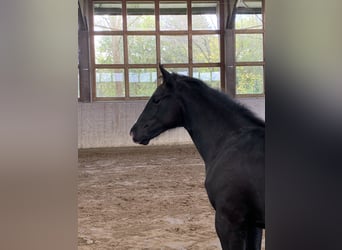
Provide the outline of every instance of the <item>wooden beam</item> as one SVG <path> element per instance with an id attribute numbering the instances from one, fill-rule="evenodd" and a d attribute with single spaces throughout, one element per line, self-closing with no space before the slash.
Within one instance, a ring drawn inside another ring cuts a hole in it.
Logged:
<path id="1" fill-rule="evenodd" d="M 78 23 L 79 27 L 78 34 L 78 39 L 79 55 L 78 53 L 79 66 L 78 64 L 79 72 L 80 92 L 80 96 L 79 101 L 84 102 L 91 102 L 90 93 L 91 92 L 90 85 L 89 62 L 89 34 L 88 30 L 87 23 L 82 13 L 80 4 L 79 2 L 78 17 Z"/>
<path id="2" fill-rule="evenodd" d="M 234 27 L 235 12 L 236 8 L 237 0 L 229 0 L 228 3 L 228 14 L 226 26 L 227 29 L 233 29 Z"/>

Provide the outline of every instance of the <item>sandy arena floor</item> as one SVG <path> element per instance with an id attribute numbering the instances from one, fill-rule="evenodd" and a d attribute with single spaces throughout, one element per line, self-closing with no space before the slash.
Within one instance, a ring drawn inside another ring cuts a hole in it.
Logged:
<path id="1" fill-rule="evenodd" d="M 89 150 L 79 150 L 78 221 L 78 249 L 83 250 L 120 249 L 175 249 L 212 250 L 221 249 L 214 227 L 214 212 L 209 203 L 204 186 L 204 164 L 196 150 L 193 146 L 162 147 L 143 146 L 132 148 Z"/>

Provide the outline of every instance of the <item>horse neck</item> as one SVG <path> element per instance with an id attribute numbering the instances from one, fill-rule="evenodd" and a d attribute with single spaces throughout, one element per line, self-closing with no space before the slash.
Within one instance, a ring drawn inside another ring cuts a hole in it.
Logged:
<path id="1" fill-rule="evenodd" d="M 250 126 L 250 123 L 238 113 L 234 107 L 235 103 L 233 101 L 227 105 L 227 103 L 221 105 L 212 98 L 207 97 L 204 95 L 197 95 L 191 94 L 182 98 L 184 117 L 184 127 L 188 132 L 200 154 L 206 164 L 213 160 L 222 147 L 223 142 L 228 138 L 229 134 L 246 126 Z"/>

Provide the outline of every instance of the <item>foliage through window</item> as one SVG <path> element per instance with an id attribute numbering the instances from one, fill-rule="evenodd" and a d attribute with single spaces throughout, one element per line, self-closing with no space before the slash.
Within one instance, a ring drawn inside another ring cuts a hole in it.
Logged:
<path id="1" fill-rule="evenodd" d="M 235 62 L 236 84 L 236 95 L 264 95 L 264 67 L 263 44 L 264 29 L 263 26 L 263 1 L 241 1 L 242 4 L 237 8 L 237 13 L 235 19 Z"/>
<path id="2" fill-rule="evenodd" d="M 215 1 L 181 1 L 177 0 L 133 1 L 128 0 L 116 1 L 102 1 L 92 0 L 91 5 L 91 40 L 93 84 L 93 100 L 108 100 L 138 98 L 145 98 L 150 96 L 160 82 L 157 64 L 162 63 L 169 70 L 180 74 L 189 75 L 199 78 L 216 88 L 224 88 L 224 74 L 223 47 L 224 21 L 221 17 L 223 12 L 223 0 Z"/>

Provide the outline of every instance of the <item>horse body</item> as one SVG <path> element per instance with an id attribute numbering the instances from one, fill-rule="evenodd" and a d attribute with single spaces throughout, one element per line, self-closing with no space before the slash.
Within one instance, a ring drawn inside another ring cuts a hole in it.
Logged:
<path id="1" fill-rule="evenodd" d="M 182 126 L 187 130 L 205 163 L 206 173 L 205 186 L 211 203 L 215 210 L 215 226 L 223 249 L 232 250 L 255 250 L 260 249 L 261 245 L 262 228 L 264 228 L 265 195 L 264 182 L 264 122 L 254 116 L 251 112 L 235 102 L 222 93 L 210 88 L 198 79 L 168 73 L 164 68 L 160 67 L 165 82 L 160 85 L 152 96 L 138 120 L 131 130 L 134 141 L 146 145 L 150 139 L 171 128 Z"/>
<path id="2" fill-rule="evenodd" d="M 215 221 L 216 229 L 222 245 L 223 249 L 260 249 L 261 238 L 262 234 L 260 229 L 264 227 L 264 178 L 263 171 L 264 161 L 262 155 L 255 155 L 254 152 L 263 150 L 263 144 L 264 138 L 262 129 L 246 129 L 230 135 L 229 139 L 225 140 L 220 154 L 211 162 L 206 164 L 207 170 L 205 184 L 209 199 L 216 212 L 215 217 Z M 244 246 L 248 244 L 251 246 Z"/>

